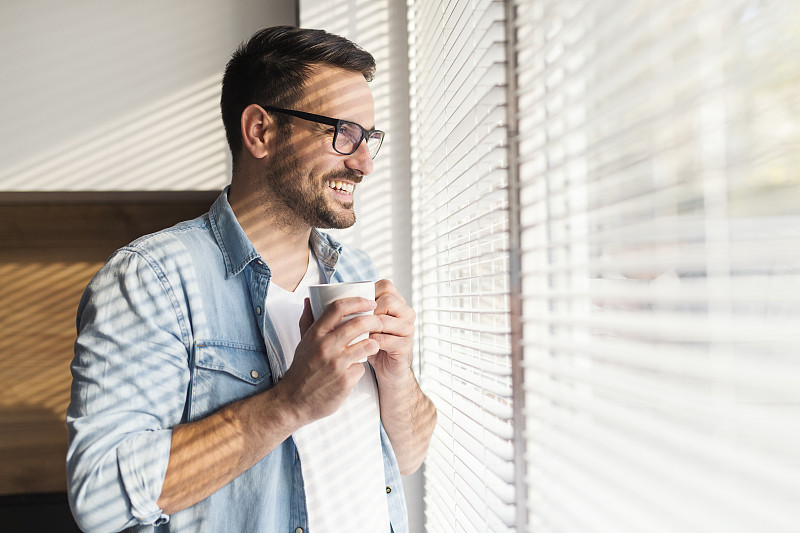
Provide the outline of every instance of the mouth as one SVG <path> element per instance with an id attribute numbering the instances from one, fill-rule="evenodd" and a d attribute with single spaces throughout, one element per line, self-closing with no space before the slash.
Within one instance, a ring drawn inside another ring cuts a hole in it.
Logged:
<path id="1" fill-rule="evenodd" d="M 327 186 L 337 192 L 346 195 L 351 196 L 355 188 L 355 184 L 349 182 L 337 180 L 327 180 Z"/>

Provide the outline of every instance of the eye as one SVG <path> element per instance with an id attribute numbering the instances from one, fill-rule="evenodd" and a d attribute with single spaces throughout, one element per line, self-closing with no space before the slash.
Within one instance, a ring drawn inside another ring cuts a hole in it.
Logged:
<path id="1" fill-rule="evenodd" d="M 343 123 L 339 129 L 339 135 L 344 136 L 349 142 L 354 144 L 360 142 L 361 138 L 361 131 L 359 127 L 354 124 L 350 123 Z"/>

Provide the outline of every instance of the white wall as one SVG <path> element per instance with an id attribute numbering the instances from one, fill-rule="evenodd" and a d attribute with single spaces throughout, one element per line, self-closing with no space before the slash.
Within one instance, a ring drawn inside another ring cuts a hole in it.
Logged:
<path id="1" fill-rule="evenodd" d="M 230 52 L 261 26 L 296 23 L 295 2 L 242 0 L 116 1 L 4 0 L 0 9 L 0 191 L 121 190 L 164 190 L 219 189 L 229 181 L 228 155 L 218 107 L 219 81 Z"/>

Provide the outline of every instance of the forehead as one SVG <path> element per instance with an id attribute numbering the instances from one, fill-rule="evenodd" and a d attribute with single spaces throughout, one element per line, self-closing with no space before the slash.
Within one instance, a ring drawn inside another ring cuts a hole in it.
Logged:
<path id="1" fill-rule="evenodd" d="M 358 123 L 365 127 L 370 128 L 374 127 L 374 103 L 370 88 L 362 74 L 331 67 L 319 66 L 314 69 L 312 74 L 305 86 L 305 94 L 301 100 L 302 110 L 322 115 L 353 121 Z"/>

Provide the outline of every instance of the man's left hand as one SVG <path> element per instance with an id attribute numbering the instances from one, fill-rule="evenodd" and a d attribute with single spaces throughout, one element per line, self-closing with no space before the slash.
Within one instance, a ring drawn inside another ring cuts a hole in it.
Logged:
<path id="1" fill-rule="evenodd" d="M 391 380 L 406 380 L 410 375 L 413 347 L 414 324 L 416 317 L 414 310 L 410 307 L 394 285 L 388 280 L 380 280 L 376 285 L 376 300 L 377 306 L 373 313 L 381 319 L 383 328 L 381 332 L 370 333 L 370 338 L 376 340 L 380 346 L 379 353 L 368 358 L 379 377 Z"/>
<path id="2" fill-rule="evenodd" d="M 437 419 L 436 408 L 428 397 L 422 392 L 411 368 L 415 313 L 389 280 L 381 280 L 376 285 L 376 308 L 373 313 L 381 319 L 382 331 L 370 333 L 370 339 L 376 340 L 379 345 L 378 353 L 367 358 L 375 370 L 379 389 L 381 419 L 394 449 L 401 474 L 409 475 L 418 469 L 424 459 Z"/>

